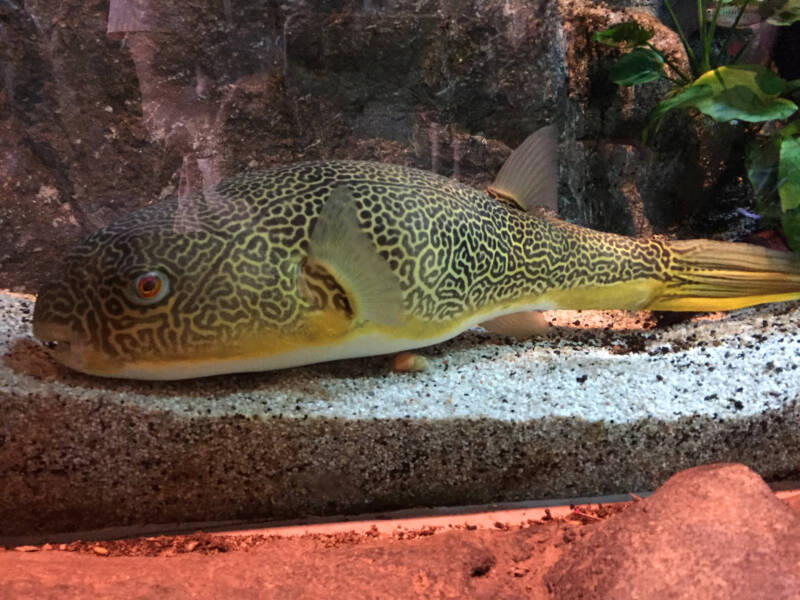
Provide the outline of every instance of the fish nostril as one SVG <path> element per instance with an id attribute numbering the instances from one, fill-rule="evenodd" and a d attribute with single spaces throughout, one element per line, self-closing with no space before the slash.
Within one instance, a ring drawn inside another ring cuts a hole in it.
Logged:
<path id="1" fill-rule="evenodd" d="M 74 331 L 68 326 L 41 321 L 34 323 L 33 334 L 44 346 L 52 350 L 62 350 L 70 347 L 74 339 Z"/>
<path id="2" fill-rule="evenodd" d="M 44 342 L 45 346 L 51 349 L 62 349 L 71 347 L 71 342 L 67 340 L 57 339 L 59 340 L 51 340 Z"/>
<path id="3" fill-rule="evenodd" d="M 62 340 L 49 340 L 42 342 L 43 344 L 54 357 L 62 360 L 72 352 L 72 344 L 70 341 Z"/>

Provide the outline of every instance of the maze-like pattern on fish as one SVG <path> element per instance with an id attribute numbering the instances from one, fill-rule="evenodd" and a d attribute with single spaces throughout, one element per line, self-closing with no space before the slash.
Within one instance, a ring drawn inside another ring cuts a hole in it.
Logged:
<path id="1" fill-rule="evenodd" d="M 75 246 L 60 279 L 43 290 L 37 305 L 42 319 L 76 326 L 109 356 L 134 357 L 187 356 L 235 346 L 238 340 L 260 333 L 302 333 L 306 316 L 326 305 L 352 318 L 352 305 L 335 279 L 306 265 L 311 233 L 322 206 L 334 188 L 345 184 L 351 193 L 361 227 L 395 275 L 402 292 L 404 314 L 433 324 L 464 319 L 477 312 L 556 289 L 564 290 L 641 278 L 667 279 L 671 256 L 661 241 L 632 239 L 574 227 L 559 221 L 542 219 L 447 178 L 423 171 L 387 164 L 350 161 L 331 161 L 301 164 L 229 178 L 212 191 L 187 198 L 167 200 L 128 215 Z M 168 275 L 171 292 L 154 306 L 138 306 L 130 300 L 132 280 L 153 268 Z"/>

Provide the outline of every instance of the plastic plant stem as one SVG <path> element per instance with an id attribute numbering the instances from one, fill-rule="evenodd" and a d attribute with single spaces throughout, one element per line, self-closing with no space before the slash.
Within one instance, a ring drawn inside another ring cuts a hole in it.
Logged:
<path id="1" fill-rule="evenodd" d="M 709 64 L 710 69 L 710 58 L 711 44 L 713 39 L 720 10 L 722 4 L 721 2 L 717 2 L 709 25 L 706 31 L 705 37 L 703 39 L 703 46 L 704 58 Z M 700 0 L 697 0 L 699 4 Z"/>
<path id="2" fill-rule="evenodd" d="M 700 68 L 702 73 L 704 73 L 710 69 L 708 50 L 706 43 L 707 39 L 707 31 L 704 17 L 703 0 L 697 0 L 698 24 L 698 29 L 700 38 L 702 45 L 702 54 Z"/>
<path id="3" fill-rule="evenodd" d="M 690 59 L 690 63 L 693 64 L 697 61 L 693 51 L 671 6 L 669 0 L 664 0 L 664 4 L 675 26 L 679 36 Z"/>
<path id="4" fill-rule="evenodd" d="M 752 38 L 747 38 L 743 43 L 741 47 L 731 61 L 731 64 L 736 64 L 743 53 L 750 45 Z"/>
<path id="5" fill-rule="evenodd" d="M 725 38 L 723 41 L 719 56 L 724 57 L 727 52 L 728 46 L 734 31 L 750 2 L 750 0 L 745 0 L 744 4 L 741 6 L 733 23 L 727 30 Z M 745 47 L 750 43 L 748 39 L 746 43 L 745 43 L 731 62 L 733 64 L 738 59 Z"/>
<path id="6" fill-rule="evenodd" d="M 674 79 L 665 75 L 668 79 L 677 85 L 683 85 L 689 83 L 691 80 L 671 59 L 662 53 L 650 42 L 646 42 L 646 46 L 652 50 L 659 53 L 663 57 L 665 62 L 672 70 L 675 73 L 680 77 L 680 81 Z"/>

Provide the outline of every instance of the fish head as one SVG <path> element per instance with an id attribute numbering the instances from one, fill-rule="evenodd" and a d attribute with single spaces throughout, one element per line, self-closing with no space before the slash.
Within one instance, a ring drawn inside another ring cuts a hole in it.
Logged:
<path id="1" fill-rule="evenodd" d="M 209 363 L 232 358 L 252 350 L 255 334 L 261 340 L 276 339 L 268 333 L 295 309 L 279 282 L 279 270 L 288 266 L 269 262 L 270 249 L 262 242 L 255 244 L 236 227 L 178 216 L 175 203 L 162 203 L 136 212 L 96 232 L 73 246 L 56 275 L 42 286 L 34 308 L 33 335 L 50 347 L 55 358 L 70 368 L 93 375 L 164 379 L 192 376 L 194 364 L 199 374 L 207 374 Z M 180 374 L 176 375 L 175 366 L 180 365 Z"/>

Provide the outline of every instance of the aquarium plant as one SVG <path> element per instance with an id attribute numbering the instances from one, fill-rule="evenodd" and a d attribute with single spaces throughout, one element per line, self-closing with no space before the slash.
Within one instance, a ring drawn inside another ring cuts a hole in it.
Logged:
<path id="1" fill-rule="evenodd" d="M 652 111 L 642 137 L 648 142 L 655 135 L 665 115 L 671 110 L 682 109 L 700 117 L 736 124 L 750 137 L 747 158 L 748 176 L 759 200 L 779 203 L 781 223 L 787 242 L 793 250 L 800 251 L 800 132 L 796 102 L 800 94 L 800 80 L 786 81 L 765 65 L 742 63 L 748 46 L 757 41 L 759 33 L 752 31 L 742 39 L 741 30 L 761 25 L 788 25 L 800 19 L 800 0 L 721 0 L 713 6 L 705 6 L 702 0 L 697 0 L 698 42 L 691 44 L 668 0 L 663 1 L 688 56 L 688 69 L 679 65 L 650 42 L 654 32 L 633 20 L 593 33 L 595 42 L 617 47 L 624 51 L 610 70 L 611 81 L 623 86 L 641 85 L 663 78 L 673 83 L 671 89 Z"/>

